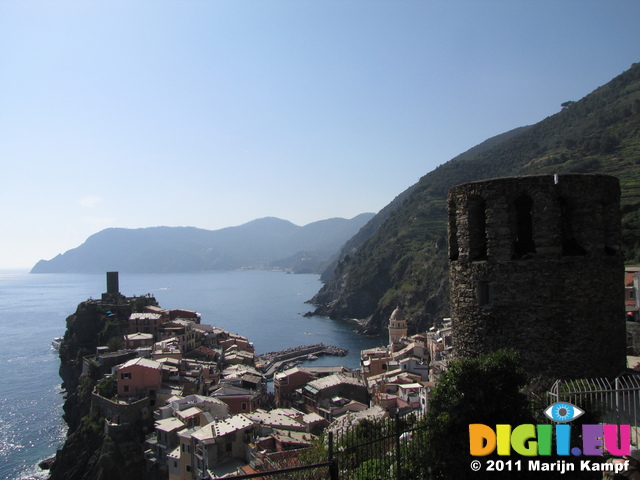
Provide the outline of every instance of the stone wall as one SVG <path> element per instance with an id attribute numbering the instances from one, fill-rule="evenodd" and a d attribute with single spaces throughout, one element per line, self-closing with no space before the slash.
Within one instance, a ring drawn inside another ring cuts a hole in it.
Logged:
<path id="1" fill-rule="evenodd" d="M 615 376 L 625 368 L 624 268 L 621 253 L 620 190 L 617 178 L 603 175 L 550 175 L 546 176 L 512 177 L 469 183 L 453 187 L 449 193 L 449 253 L 454 349 L 459 356 L 474 356 L 503 347 L 520 349 L 529 374 L 568 378 L 603 376 Z"/>
<path id="2" fill-rule="evenodd" d="M 91 408 L 91 413 L 104 417 L 111 423 L 120 425 L 127 424 L 146 423 L 149 427 L 153 427 L 152 406 L 149 397 L 144 397 L 134 402 L 115 402 L 100 395 L 94 392 L 92 395 Z"/>

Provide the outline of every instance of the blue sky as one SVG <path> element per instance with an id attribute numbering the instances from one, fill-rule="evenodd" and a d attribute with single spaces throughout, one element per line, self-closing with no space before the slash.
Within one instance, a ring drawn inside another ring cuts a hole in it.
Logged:
<path id="1" fill-rule="evenodd" d="M 350 218 L 362 212 L 376 212 L 429 171 L 486 139 L 519 126 L 535 123 L 559 111 L 561 102 L 582 98 L 640 60 L 640 3 L 634 0 L 470 1 L 291 0 L 73 1 L 0 1 L 0 157 L 1 161 L 0 268 L 24 268 L 80 245 L 88 236 L 108 227 L 193 226 L 213 230 L 272 215 L 300 225 L 331 217 Z"/>

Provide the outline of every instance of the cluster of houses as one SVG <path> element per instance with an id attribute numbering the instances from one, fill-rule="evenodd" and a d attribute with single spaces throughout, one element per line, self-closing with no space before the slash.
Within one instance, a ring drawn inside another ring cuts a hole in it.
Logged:
<path id="1" fill-rule="evenodd" d="M 111 435 L 142 425 L 146 432 L 144 452 L 148 468 L 171 480 L 213 479 L 241 473 L 253 473 L 285 466 L 311 447 L 318 434 L 328 431 L 339 432 L 363 420 L 410 414 L 422 415 L 427 411 L 430 392 L 452 356 L 451 319 L 446 319 L 426 332 L 410 336 L 402 309 L 396 309 L 389 318 L 388 345 L 361 351 L 359 368 L 355 370 L 342 366 L 294 366 L 273 374 L 273 389 L 268 388 L 264 368 L 257 364 L 253 344 L 245 337 L 202 323 L 198 312 L 182 309 L 170 310 L 148 305 L 143 312 L 130 314 L 123 350 L 112 352 L 100 346 L 95 356 L 85 358 L 85 369 L 95 368 L 116 386 L 109 395 L 98 385 L 93 393 L 92 410 L 105 419 L 105 432 Z M 637 321 L 640 267 L 628 268 L 625 276 L 627 319 Z"/>
<path id="2" fill-rule="evenodd" d="M 254 346 L 247 338 L 201 322 L 199 313 L 187 310 L 166 310 L 151 306 L 129 316 L 123 351 L 111 352 L 100 346 L 95 356 L 85 358 L 85 368 L 97 368 L 116 386 L 112 394 L 105 394 L 99 383 L 93 394 L 92 411 L 105 418 L 105 432 L 110 435 L 143 425 L 147 433 L 144 447 L 148 468 L 162 473 L 170 480 L 212 479 L 240 473 L 253 473 L 282 466 L 311 447 L 317 435 L 328 429 L 349 427 L 364 418 L 375 418 L 412 413 L 422 415 L 427 408 L 429 393 L 439 372 L 444 369 L 451 350 L 451 330 L 449 322 L 424 334 L 408 336 L 406 322 L 400 309 L 394 311 L 390 321 L 388 346 L 361 351 L 361 367 L 355 371 L 343 366 L 296 366 L 274 374 L 272 391 L 268 391 L 265 375 L 256 367 Z"/>

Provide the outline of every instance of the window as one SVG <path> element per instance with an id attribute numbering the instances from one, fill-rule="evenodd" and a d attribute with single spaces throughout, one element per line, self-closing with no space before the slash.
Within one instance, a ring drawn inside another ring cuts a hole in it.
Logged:
<path id="1" fill-rule="evenodd" d="M 514 203 L 516 224 L 516 235 L 514 247 L 514 251 L 516 258 L 520 258 L 527 254 L 536 253 L 535 245 L 533 233 L 533 202 L 530 197 L 523 195 L 516 199 Z"/>
<path id="2" fill-rule="evenodd" d="M 129 393 L 130 389 L 129 385 L 124 385 L 123 388 L 123 392 L 125 393 Z"/>
<path id="3" fill-rule="evenodd" d="M 122 380 L 131 379 L 131 373 L 129 372 L 125 372 L 127 373 L 121 373 L 121 378 Z"/>
<path id="4" fill-rule="evenodd" d="M 181 445 L 181 451 L 185 453 L 189 453 L 189 444 L 183 443 Z"/>
<path id="5" fill-rule="evenodd" d="M 469 255 L 471 260 L 485 260 L 487 257 L 486 219 L 486 205 L 484 200 L 480 197 L 470 197 L 468 205 L 468 219 L 469 241 Z"/>
<path id="6" fill-rule="evenodd" d="M 561 220 L 562 244 L 562 256 L 579 256 L 586 255 L 587 252 L 579 242 L 575 232 L 575 225 L 579 224 L 580 218 L 571 202 L 564 198 L 560 198 Z"/>
<path id="7" fill-rule="evenodd" d="M 243 411 L 247 411 L 247 408 L 248 406 L 246 402 L 242 402 L 241 405 L 241 410 Z"/>
<path id="8" fill-rule="evenodd" d="M 227 453 L 232 452 L 232 444 L 230 443 L 226 443 L 225 445 L 225 449 Z"/>
<path id="9" fill-rule="evenodd" d="M 489 306 L 493 304 L 493 286 L 490 282 L 484 281 L 479 281 L 477 285 L 477 294 L 478 306 L 484 307 Z"/>
<path id="10" fill-rule="evenodd" d="M 629 299 L 635 299 L 635 292 L 634 290 L 630 290 L 629 293 Z"/>
<path id="11" fill-rule="evenodd" d="M 191 467 L 190 465 L 186 465 L 186 472 L 191 472 Z"/>

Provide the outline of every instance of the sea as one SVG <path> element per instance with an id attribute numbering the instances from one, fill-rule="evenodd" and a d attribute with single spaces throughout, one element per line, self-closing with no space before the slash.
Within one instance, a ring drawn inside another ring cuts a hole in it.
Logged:
<path id="1" fill-rule="evenodd" d="M 66 328 L 66 319 L 83 300 L 100 297 L 106 290 L 106 274 L 31 274 L 23 270 L 0 270 L 0 398 L 0 479 L 43 479 L 48 477 L 36 464 L 54 455 L 64 442 L 66 429 L 62 416 L 64 393 L 58 373 L 59 358 L 51 343 L 54 338 L 63 336 Z M 305 363 L 316 365 L 342 365 L 358 369 L 360 350 L 384 344 L 382 336 L 364 336 L 356 334 L 357 322 L 348 320 L 333 320 L 323 317 L 303 317 L 313 306 L 306 303 L 322 286 L 318 275 L 265 271 L 226 271 L 214 272 L 163 274 L 119 274 L 119 291 L 127 296 L 152 294 L 163 309 L 182 308 L 200 312 L 203 323 L 210 324 L 247 337 L 253 342 L 258 354 L 299 346 L 323 343 L 348 349 L 347 357 L 321 357 L 317 360 Z"/>

